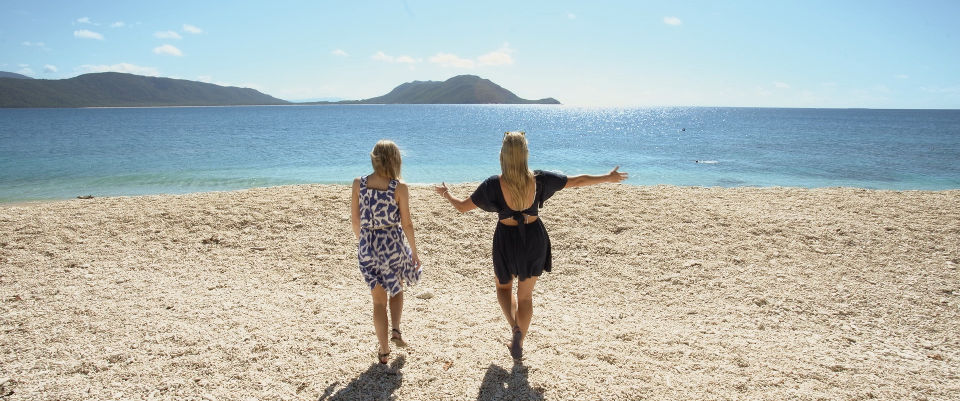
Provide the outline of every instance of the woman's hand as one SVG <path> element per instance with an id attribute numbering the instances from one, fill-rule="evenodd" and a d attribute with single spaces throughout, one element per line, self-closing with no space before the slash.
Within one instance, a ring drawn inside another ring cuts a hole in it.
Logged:
<path id="1" fill-rule="evenodd" d="M 628 178 L 629 174 L 625 172 L 618 172 L 619 166 L 616 166 L 607 174 L 608 182 L 614 183 L 618 183 L 623 181 Z"/>
<path id="2" fill-rule="evenodd" d="M 412 255 L 412 260 L 416 268 L 420 268 L 421 266 L 421 262 L 416 252 L 413 252 Z"/>
<path id="3" fill-rule="evenodd" d="M 445 197 L 445 195 L 449 193 L 448 189 L 444 182 L 439 186 L 435 186 L 435 192 L 440 195 Z"/>

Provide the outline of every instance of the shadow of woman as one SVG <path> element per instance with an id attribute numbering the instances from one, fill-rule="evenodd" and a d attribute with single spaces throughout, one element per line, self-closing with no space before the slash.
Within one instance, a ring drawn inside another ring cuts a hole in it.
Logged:
<path id="1" fill-rule="evenodd" d="M 369 368 L 341 389 L 335 393 L 332 392 L 340 382 L 335 382 L 329 386 L 319 398 L 318 401 L 370 400 L 390 399 L 394 391 L 402 385 L 402 374 L 401 369 L 405 362 L 405 356 L 400 356 L 386 366 L 374 362 Z"/>
<path id="2" fill-rule="evenodd" d="M 499 366 L 492 364 L 488 367 L 477 398 L 478 401 L 511 399 L 514 400 L 529 400 L 542 401 L 544 397 L 542 388 L 534 388 L 530 387 L 528 379 L 528 369 L 520 362 L 515 362 L 513 367 L 510 372 Z"/>

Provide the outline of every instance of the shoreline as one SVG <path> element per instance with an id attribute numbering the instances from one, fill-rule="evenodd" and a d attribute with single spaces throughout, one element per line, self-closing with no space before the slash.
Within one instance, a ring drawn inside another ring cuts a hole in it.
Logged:
<path id="1" fill-rule="evenodd" d="M 648 187 L 608 184 L 560 191 L 540 209 L 552 243 L 553 271 L 540 277 L 534 291 L 534 315 L 522 362 L 515 365 L 505 346 L 511 333 L 496 302 L 490 245 L 497 217 L 480 211 L 459 214 L 427 186 L 411 187 L 411 211 L 424 272 L 419 284 L 406 290 L 402 327 L 407 348 L 394 348 L 388 369 L 376 364 L 376 341 L 370 321 L 370 294 L 358 272 L 347 186 L 317 184 L 173 195 L 100 198 L 0 208 L 0 350 L 0 386 L 17 400 L 132 399 L 475 399 L 960 399 L 960 226 L 960 191 L 885 191 L 858 189 Z M 474 184 L 449 186 L 457 197 L 468 196 Z"/>
<path id="2" fill-rule="evenodd" d="M 628 187 L 637 188 L 676 188 L 732 190 L 738 189 L 803 190 L 815 191 L 820 190 L 856 190 L 880 192 L 927 192 L 934 193 L 943 192 L 960 191 L 960 188 L 942 189 L 931 190 L 927 189 L 883 189 L 843 186 L 811 187 L 777 186 L 736 186 L 732 187 L 716 186 L 700 186 L 665 184 L 643 185 L 621 184 Z M 266 189 L 280 189 L 289 187 L 310 186 L 351 187 L 349 183 L 308 183 L 304 184 L 290 184 L 234 189 L 217 190 L 177 193 L 161 193 L 134 195 L 119 195 L 93 196 L 93 199 L 156 197 L 192 195 L 211 193 L 224 193 Z M 11 207 L 28 207 L 32 205 L 81 200 L 91 200 L 82 198 L 78 195 L 70 198 L 27 200 L 21 200 L 6 202 L 0 201 L 0 208 Z M 439 183 L 407 183 L 412 188 L 432 188 Z M 471 186 L 476 187 L 480 182 L 448 183 L 448 186 Z"/>

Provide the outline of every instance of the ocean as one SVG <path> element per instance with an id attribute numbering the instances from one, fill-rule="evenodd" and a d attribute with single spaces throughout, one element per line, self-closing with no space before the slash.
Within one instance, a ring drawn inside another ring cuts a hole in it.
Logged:
<path id="1" fill-rule="evenodd" d="M 845 187 L 898 190 L 960 189 L 960 110 L 797 109 L 680 107 L 662 108 L 585 108 L 543 105 L 325 105 L 295 106 L 48 109 L 0 109 L 0 203 L 63 199 L 84 195 L 107 196 L 198 192 L 305 183 L 350 183 L 354 177 L 371 172 L 368 153 L 378 139 L 392 139 L 403 149 L 403 179 L 413 184 L 476 182 L 499 172 L 498 151 L 504 130 L 524 130 L 530 142 L 530 167 L 572 174 L 603 174 L 616 165 L 630 173 L 629 185 Z"/>

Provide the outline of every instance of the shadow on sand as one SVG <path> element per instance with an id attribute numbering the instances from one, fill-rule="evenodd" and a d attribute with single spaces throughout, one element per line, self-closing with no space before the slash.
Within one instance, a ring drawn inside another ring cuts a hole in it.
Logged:
<path id="1" fill-rule="evenodd" d="M 515 362 L 513 368 L 509 372 L 503 368 L 494 364 L 489 365 L 483 381 L 477 399 L 478 401 L 495 400 L 529 400 L 542 401 L 544 397 L 542 388 L 531 388 L 528 381 L 528 369 L 520 362 Z"/>
<path id="2" fill-rule="evenodd" d="M 405 356 L 399 356 L 386 367 L 375 362 L 365 371 L 341 389 L 333 394 L 333 390 L 341 383 L 337 382 L 330 384 L 317 401 L 371 400 L 390 400 L 394 391 L 402 385 L 402 374 L 401 369 L 405 362 Z"/>

